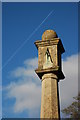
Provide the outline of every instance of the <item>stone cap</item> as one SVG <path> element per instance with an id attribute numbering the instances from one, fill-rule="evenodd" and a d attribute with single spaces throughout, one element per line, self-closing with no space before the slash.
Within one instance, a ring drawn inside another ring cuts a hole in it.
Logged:
<path id="1" fill-rule="evenodd" d="M 38 49 L 38 47 L 50 46 L 55 45 L 59 45 L 59 46 L 61 53 L 61 54 L 65 52 L 65 50 L 61 41 L 60 38 L 54 38 L 50 40 L 38 40 L 35 42 L 34 43 Z"/>
<path id="2" fill-rule="evenodd" d="M 59 39 L 55 31 L 53 30 L 47 30 L 43 33 L 42 38 L 42 40 L 38 40 L 35 42 L 34 43 L 38 49 L 38 47 L 50 46 L 55 45 L 59 45 L 60 50 L 61 54 L 65 52 L 65 50 L 63 46 L 60 38 Z"/>
<path id="3" fill-rule="evenodd" d="M 50 40 L 54 38 L 57 38 L 58 37 L 55 31 L 53 30 L 47 30 L 43 33 L 42 38 L 42 40 Z"/>

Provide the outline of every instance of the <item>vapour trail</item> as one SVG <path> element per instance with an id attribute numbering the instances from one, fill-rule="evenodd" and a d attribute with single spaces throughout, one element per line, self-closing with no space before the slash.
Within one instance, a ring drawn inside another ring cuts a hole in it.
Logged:
<path id="1" fill-rule="evenodd" d="M 2 67 L 1 69 L 0 67 L 0 72 L 12 59 L 21 49 L 27 42 L 34 34 L 41 26 L 47 19 L 53 12 L 53 9 L 41 23 L 42 24 L 38 25 L 38 27 L 31 33 L 33 34 L 30 34 L 28 38 L 20 45 L 22 46 L 19 46 L 16 50 L 10 57 L 4 64 Z"/>

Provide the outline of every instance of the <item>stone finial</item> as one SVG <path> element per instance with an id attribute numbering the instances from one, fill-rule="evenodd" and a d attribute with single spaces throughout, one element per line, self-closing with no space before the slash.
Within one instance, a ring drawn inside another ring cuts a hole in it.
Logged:
<path id="1" fill-rule="evenodd" d="M 51 30 L 47 30 L 43 33 L 42 38 L 42 40 L 49 40 L 53 38 L 57 38 L 58 37 L 55 31 Z"/>

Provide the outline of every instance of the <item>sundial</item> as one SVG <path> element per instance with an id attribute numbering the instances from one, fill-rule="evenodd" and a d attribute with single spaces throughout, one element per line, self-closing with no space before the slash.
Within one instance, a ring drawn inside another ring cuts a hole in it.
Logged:
<path id="1" fill-rule="evenodd" d="M 43 34 L 42 36 L 42 40 L 37 40 L 35 43 L 35 44 L 38 49 L 38 67 L 35 71 L 36 73 L 39 77 L 42 83 L 42 87 L 41 104 L 41 112 L 40 114 L 41 118 L 47 118 L 51 120 L 54 118 L 54 119 L 59 120 L 60 120 L 60 111 L 59 98 L 58 83 L 60 79 L 64 79 L 64 75 L 62 71 L 61 60 L 61 54 L 65 52 L 64 48 L 61 41 L 58 37 L 55 31 L 51 30 L 46 30 Z"/>

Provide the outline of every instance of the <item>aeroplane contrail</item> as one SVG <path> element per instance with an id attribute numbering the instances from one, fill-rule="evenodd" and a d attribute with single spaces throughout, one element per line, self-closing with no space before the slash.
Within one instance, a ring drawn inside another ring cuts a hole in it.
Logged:
<path id="1" fill-rule="evenodd" d="M 37 28 L 31 33 L 33 34 L 30 34 L 28 38 L 20 45 L 22 46 L 19 46 L 16 50 L 10 57 L 4 64 L 2 67 L 1 69 L 0 67 L 0 72 L 12 59 L 21 49 L 27 42 L 34 34 L 41 26 L 48 18 L 53 12 L 53 9 L 47 16 L 41 23 L 42 24 L 39 24 Z"/>

